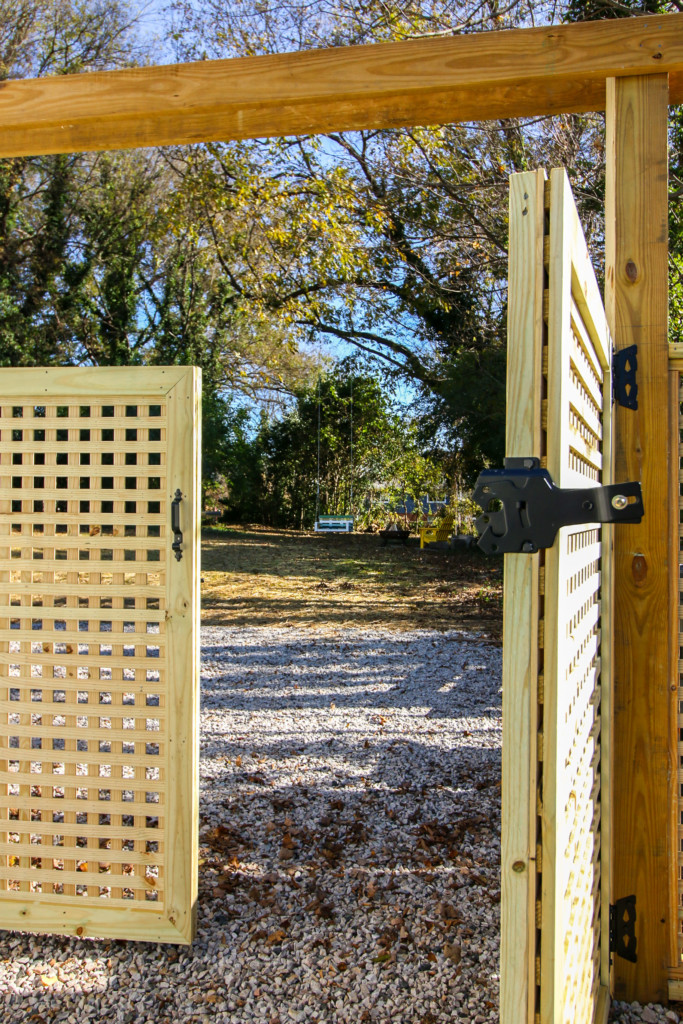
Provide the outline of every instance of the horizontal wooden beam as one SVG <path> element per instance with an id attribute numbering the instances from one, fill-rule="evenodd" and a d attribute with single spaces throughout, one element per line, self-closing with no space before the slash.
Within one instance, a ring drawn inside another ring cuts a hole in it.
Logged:
<path id="1" fill-rule="evenodd" d="M 256 57 L 4 82 L 0 84 L 0 156 L 115 149 L 368 128 L 385 128 L 605 109 L 605 82 L 608 77 L 670 73 L 671 103 L 683 102 L 683 14 L 672 14 L 320 50 Z"/>

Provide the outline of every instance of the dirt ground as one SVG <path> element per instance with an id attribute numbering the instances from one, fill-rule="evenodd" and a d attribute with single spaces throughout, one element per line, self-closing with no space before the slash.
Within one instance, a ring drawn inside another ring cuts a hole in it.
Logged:
<path id="1" fill-rule="evenodd" d="M 384 548 L 376 535 L 320 535 L 252 526 L 207 530 L 202 535 L 202 620 L 205 625 L 373 626 L 399 630 L 420 628 L 457 629 L 485 633 L 491 639 L 500 640 L 502 620 L 502 559 L 488 558 L 476 550 L 452 552 L 432 547 L 389 545 Z"/>

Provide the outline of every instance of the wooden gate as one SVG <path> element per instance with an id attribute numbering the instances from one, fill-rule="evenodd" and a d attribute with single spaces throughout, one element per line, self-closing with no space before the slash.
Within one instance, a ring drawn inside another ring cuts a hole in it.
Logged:
<path id="1" fill-rule="evenodd" d="M 2 369 L 0 391 L 0 919 L 3 927 L 31 931 L 187 943 L 194 935 L 197 882 L 198 620 L 198 541 L 200 372 L 193 368 L 122 368 Z M 172 550 L 171 508 L 178 489 L 180 499 L 174 507 L 183 539 L 178 552 Z"/>
<path id="2" fill-rule="evenodd" d="M 532 555 L 506 555 L 503 699 L 503 787 L 501 1024 L 589 1024 L 606 1019 L 609 1002 L 609 720 L 610 716 L 609 637 L 611 528 L 586 525 L 561 529 L 553 547 Z M 559 487 L 583 487 L 610 483 L 611 345 L 600 295 L 565 171 L 552 170 L 549 184 L 542 170 L 511 177 L 507 455 L 539 457 Z"/>

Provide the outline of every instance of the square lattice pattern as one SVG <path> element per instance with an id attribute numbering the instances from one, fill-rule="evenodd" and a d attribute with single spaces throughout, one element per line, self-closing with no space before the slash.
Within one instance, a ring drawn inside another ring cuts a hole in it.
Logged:
<path id="1" fill-rule="evenodd" d="M 40 405 L 13 399 L 0 408 L 0 776 L 0 889 L 4 899 L 25 900 L 28 893 L 39 893 L 42 900 L 129 906 L 137 900 L 163 907 L 166 724 L 165 573 L 166 522 L 165 518 L 167 400 L 126 398 L 125 404 L 83 404 L 83 399 Z"/>

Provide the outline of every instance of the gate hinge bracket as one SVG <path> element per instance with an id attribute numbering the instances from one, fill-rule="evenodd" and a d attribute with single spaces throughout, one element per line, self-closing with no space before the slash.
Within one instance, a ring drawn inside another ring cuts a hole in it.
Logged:
<path id="1" fill-rule="evenodd" d="M 632 482 L 579 489 L 563 489 L 556 487 L 547 470 L 541 468 L 538 458 L 505 458 L 505 468 L 485 470 L 479 475 L 472 498 L 484 511 L 475 522 L 479 535 L 478 546 L 487 553 L 531 553 L 553 545 L 558 530 L 564 526 L 598 523 L 640 523 L 644 512 L 640 482 Z"/>
<path id="2" fill-rule="evenodd" d="M 615 954 L 633 963 L 637 962 L 637 941 L 635 933 L 636 913 L 636 895 L 631 895 L 617 900 L 614 904 L 610 904 L 609 915 L 609 948 L 610 954 Z"/>
<path id="3" fill-rule="evenodd" d="M 613 401 L 626 408 L 634 410 L 638 408 L 637 396 L 638 392 L 637 375 L 637 345 L 635 344 L 619 350 L 614 350 L 612 358 L 612 379 Z"/>

